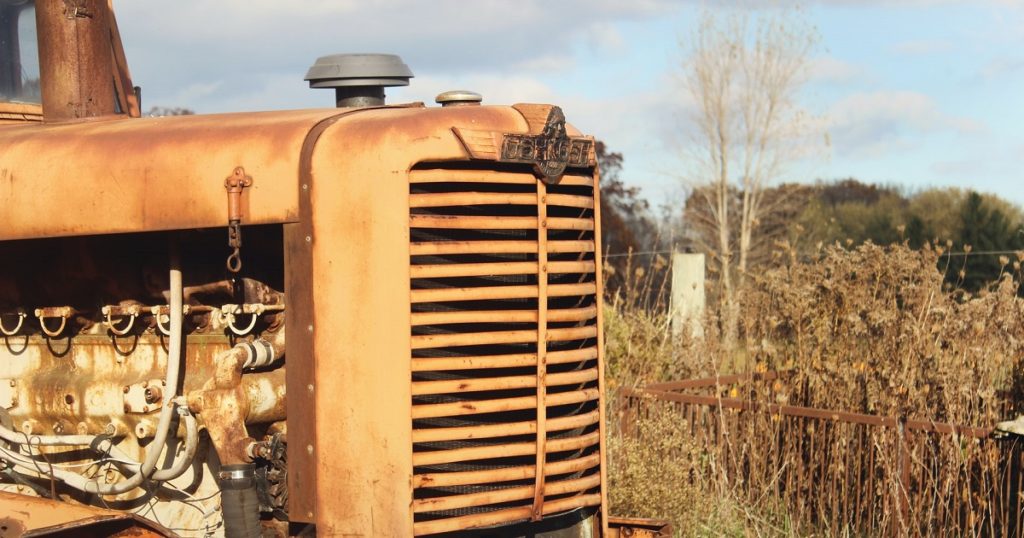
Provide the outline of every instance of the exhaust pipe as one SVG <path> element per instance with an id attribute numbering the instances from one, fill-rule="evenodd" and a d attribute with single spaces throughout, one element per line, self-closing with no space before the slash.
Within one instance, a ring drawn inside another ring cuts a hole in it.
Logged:
<path id="1" fill-rule="evenodd" d="M 63 1 L 41 1 L 36 3 L 36 24 L 39 43 L 40 83 L 44 121 L 56 122 L 110 115 L 119 113 L 112 67 L 114 62 L 111 34 L 111 15 L 107 0 L 67 0 Z"/>

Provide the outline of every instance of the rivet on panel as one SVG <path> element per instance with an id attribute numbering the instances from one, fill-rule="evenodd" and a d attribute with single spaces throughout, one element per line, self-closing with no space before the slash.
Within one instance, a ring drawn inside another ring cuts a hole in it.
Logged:
<path id="1" fill-rule="evenodd" d="M 303 183 L 302 188 L 304 191 L 308 191 L 308 184 L 304 184 Z"/>
<path id="2" fill-rule="evenodd" d="M 307 445 L 307 451 L 311 456 L 313 453 L 314 449 L 313 445 Z"/>
<path id="3" fill-rule="evenodd" d="M 314 328 L 313 325 L 309 325 L 307 329 L 308 329 L 308 332 L 313 332 Z"/>
<path id="4" fill-rule="evenodd" d="M 310 243 L 312 240 L 311 236 L 306 235 L 305 240 L 308 243 Z"/>
<path id="5" fill-rule="evenodd" d="M 313 393 L 314 391 L 314 385 L 312 384 L 308 384 L 307 387 L 309 393 Z"/>

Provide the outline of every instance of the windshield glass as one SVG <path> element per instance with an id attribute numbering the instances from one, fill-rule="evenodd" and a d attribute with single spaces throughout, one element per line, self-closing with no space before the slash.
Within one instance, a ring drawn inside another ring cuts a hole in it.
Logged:
<path id="1" fill-rule="evenodd" d="M 36 36 L 34 0 L 0 0 L 0 102 L 17 102 L 40 103 L 38 54 Z"/>

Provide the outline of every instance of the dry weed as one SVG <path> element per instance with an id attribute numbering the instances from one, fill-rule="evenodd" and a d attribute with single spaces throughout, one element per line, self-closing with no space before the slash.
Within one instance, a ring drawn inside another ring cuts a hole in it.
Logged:
<path id="1" fill-rule="evenodd" d="M 944 287 L 937 246 L 917 251 L 902 246 L 880 247 L 868 244 L 851 250 L 837 246 L 823 249 L 816 260 L 798 260 L 793 250 L 783 251 L 779 267 L 755 276 L 743 298 L 740 348 L 722 348 L 713 315 L 706 320 L 705 339 L 672 338 L 664 301 L 650 299 L 662 283 L 635 277 L 634 294 L 608 298 L 605 316 L 609 388 L 748 371 L 790 370 L 793 374 L 769 383 L 750 382 L 714 389 L 710 394 L 749 400 L 986 427 L 1019 411 L 1020 378 L 1024 377 L 1024 301 L 1017 297 L 1019 266 L 1000 260 L 1008 272 L 987 291 L 976 296 Z M 906 464 L 898 457 L 901 441 L 897 430 L 802 419 L 757 412 L 647 402 L 629 417 L 613 392 L 610 399 L 610 471 L 612 512 L 673 519 L 681 536 L 904 535 L 945 535 L 1002 534 L 1014 505 L 995 505 L 992 495 L 1000 486 L 1007 446 L 958 436 L 921 435 L 906 449 Z M 910 485 L 899 483 L 903 465 L 909 465 Z M 905 487 L 911 488 L 909 502 L 899 503 Z"/>

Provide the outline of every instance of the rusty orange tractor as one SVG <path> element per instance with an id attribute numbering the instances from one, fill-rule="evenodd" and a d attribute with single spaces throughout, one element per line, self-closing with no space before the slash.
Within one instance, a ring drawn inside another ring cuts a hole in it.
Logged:
<path id="1" fill-rule="evenodd" d="M 4 533 L 102 535 L 127 531 L 163 536 L 362 535 L 606 536 L 619 533 L 606 514 L 599 223 L 594 143 L 567 124 L 560 108 L 549 105 L 484 106 L 472 92 L 445 92 L 436 106 L 384 104 L 384 86 L 407 84 L 411 73 L 396 56 L 340 55 L 320 58 L 306 77 L 312 87 L 334 89 L 336 108 L 280 112 L 143 118 L 108 0 L 0 0 L 0 525 Z"/>

